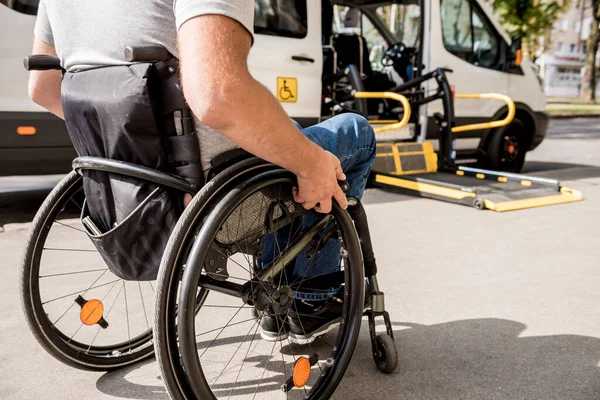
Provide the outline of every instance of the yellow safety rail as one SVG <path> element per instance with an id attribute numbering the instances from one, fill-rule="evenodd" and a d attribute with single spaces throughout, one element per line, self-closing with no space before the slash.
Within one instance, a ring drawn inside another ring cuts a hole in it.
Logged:
<path id="1" fill-rule="evenodd" d="M 508 114 L 503 120 L 481 123 L 458 126 L 452 128 L 453 133 L 501 127 L 509 124 L 513 120 L 515 113 L 515 106 L 513 100 L 508 96 L 496 93 L 482 93 L 480 94 L 456 94 L 455 97 L 461 99 L 494 99 L 504 101 L 508 107 Z"/>
<path id="2" fill-rule="evenodd" d="M 375 133 L 399 129 L 407 125 L 409 121 L 411 114 L 411 109 L 410 104 L 407 98 L 400 94 L 392 92 L 355 92 L 354 95 L 357 98 L 373 98 L 390 99 L 395 100 L 401 103 L 404 110 L 404 114 L 403 118 L 399 122 L 391 124 L 376 128 L 374 130 Z M 377 121 L 369 121 L 372 123 L 377 123 Z"/>

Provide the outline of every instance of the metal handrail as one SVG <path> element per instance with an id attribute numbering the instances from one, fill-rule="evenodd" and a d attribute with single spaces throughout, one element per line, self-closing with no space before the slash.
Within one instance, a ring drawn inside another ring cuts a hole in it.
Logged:
<path id="1" fill-rule="evenodd" d="M 378 133 L 393 130 L 399 129 L 407 125 L 409 121 L 411 114 L 411 107 L 409 102 L 407 98 L 400 94 L 392 92 L 355 92 L 353 97 L 360 98 L 371 98 L 390 99 L 395 100 L 401 103 L 403 107 L 404 111 L 403 119 L 398 122 L 380 127 L 374 129 L 374 133 Z"/>
<path id="2" fill-rule="evenodd" d="M 494 99 L 503 101 L 507 104 L 508 110 L 507 116 L 502 120 L 458 126 L 452 128 L 453 133 L 469 131 L 502 127 L 508 125 L 513 119 L 515 115 L 515 105 L 512 99 L 508 96 L 496 93 L 482 93 L 478 94 L 455 94 L 456 98 L 465 99 Z"/>

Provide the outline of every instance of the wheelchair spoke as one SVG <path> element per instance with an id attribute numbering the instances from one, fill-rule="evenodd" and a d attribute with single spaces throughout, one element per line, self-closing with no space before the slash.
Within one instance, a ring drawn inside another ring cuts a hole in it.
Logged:
<path id="1" fill-rule="evenodd" d="M 206 348 L 199 358 L 201 358 L 217 339 L 224 330 L 240 311 L 244 308 L 243 304 L 235 313 L 230 319 L 225 326 L 218 328 L 205 332 L 196 335 L 196 337 L 201 336 L 205 334 L 213 332 L 220 329 L 220 331 L 217 335 Z"/>
<path id="2" fill-rule="evenodd" d="M 90 290 L 93 289 L 93 285 L 99 281 L 104 275 L 108 270 L 107 268 L 86 290 L 81 293 L 82 296 Z M 57 320 L 52 323 L 52 325 L 56 325 L 68 312 L 76 303 L 74 301 L 68 308 Z M 76 292 L 62 297 L 61 298 L 67 297 L 76 294 L 80 292 Z M 44 303 L 41 304 L 44 305 L 50 302 L 59 299 L 55 299 Z M 111 283 L 119 282 L 116 280 Z M 104 286 L 102 285 L 101 285 L 97 287 Z"/>
<path id="3" fill-rule="evenodd" d="M 251 318 L 247 319 L 230 324 L 227 324 L 221 327 L 209 330 L 196 335 L 196 337 L 200 336 L 217 331 L 217 330 L 221 330 L 221 332 L 226 328 L 231 327 L 245 323 L 250 321 L 254 321 L 256 319 L 254 318 Z M 212 344 L 216 339 L 216 338 L 210 343 Z"/>
<path id="4" fill-rule="evenodd" d="M 123 280 L 124 296 L 125 301 L 126 317 L 127 324 L 128 340 L 130 346 L 131 344 L 130 326 L 129 317 L 128 307 L 127 296 L 125 280 Z"/>
<path id="5" fill-rule="evenodd" d="M 298 318 L 298 320 L 300 324 L 300 326 L 304 335 L 304 336 L 308 336 L 306 332 L 302 323 L 302 318 Z M 309 349 L 310 349 L 311 355 L 316 353 L 313 349 L 311 343 L 308 343 Z M 323 371 L 319 362 L 317 360 L 317 363 L 316 363 L 322 374 L 323 372 Z M 301 316 L 305 314 L 296 313 L 296 315 Z M 294 304 L 296 304 L 296 299 L 294 299 Z M 316 316 L 308 316 L 313 318 Z"/>
<path id="6" fill-rule="evenodd" d="M 82 206 L 77 203 L 73 198 L 73 196 L 71 196 L 69 200 L 70 201 L 81 211 L 82 211 Z"/>
<path id="7" fill-rule="evenodd" d="M 288 378 L 287 377 L 287 370 L 285 361 L 284 356 L 283 347 L 281 343 L 281 341 L 279 341 L 280 347 L 280 354 L 281 354 L 284 373 L 284 385 L 286 381 L 287 383 Z M 289 392 L 286 392 L 286 399 L 289 398 Z"/>
<path id="8" fill-rule="evenodd" d="M 305 271 L 301 281 L 299 285 L 298 283 L 298 286 L 301 286 L 304 281 L 306 277 L 306 275 L 310 269 L 314 264 L 315 260 L 315 257 L 313 257 L 310 261 Z M 320 245 L 322 238 L 320 238 L 317 244 L 317 246 L 321 246 Z M 297 279 L 289 285 L 293 288 L 293 284 Z"/>
<path id="9" fill-rule="evenodd" d="M 105 318 L 108 318 L 122 290 L 122 288 L 121 288 L 115 297 L 108 311 L 105 316 Z M 86 355 L 90 350 L 99 334 L 103 329 L 99 326 L 93 339 L 88 347 L 86 351 Z M 103 301 L 117 284 L 116 282 L 107 293 L 103 296 L 102 301 Z"/>
<path id="10" fill-rule="evenodd" d="M 215 305 L 207 305 L 203 304 L 202 307 L 222 308 L 237 309 L 238 309 L 241 307 L 235 306 Z M 245 307 L 245 305 L 244 305 L 240 308 L 248 308 L 250 307 Z"/>
<path id="11" fill-rule="evenodd" d="M 294 355 L 293 345 L 289 338 L 289 336 L 287 339 L 289 347 L 292 353 L 292 355 L 294 362 L 294 366 L 297 360 L 295 354 Z M 305 386 L 302 387 L 306 395 L 307 394 L 308 396 L 308 393 Z M 312 353 L 312 349 L 311 347 L 311 351 Z M 303 333 L 306 334 L 306 332 Z M 310 343 L 309 346 L 310 348 Z M 287 378 L 286 381 L 287 383 Z"/>
<path id="12" fill-rule="evenodd" d="M 300 280 L 299 286 L 306 281 L 313 279 L 320 276 L 331 274 L 331 272 L 327 272 L 329 273 L 314 275 L 316 276 L 307 277 L 307 274 L 312 266 L 317 263 L 321 259 L 323 251 L 327 248 L 325 246 L 321 251 L 318 257 L 313 257 L 310 261 L 304 272 L 303 276 L 295 278 L 289 285 L 289 286 L 293 288 L 295 283 L 299 280 Z M 318 244 L 316 245 L 320 245 L 321 243 L 322 238 L 320 238 Z"/>
<path id="13" fill-rule="evenodd" d="M 67 297 L 72 296 L 76 294 L 80 294 L 83 296 L 87 291 L 101 287 L 106 286 L 110 284 L 118 281 L 122 279 L 117 279 L 106 283 L 95 286 L 91 286 L 87 289 L 84 291 L 81 290 L 62 296 L 43 302 L 42 305 L 44 305 Z"/>
<path id="14" fill-rule="evenodd" d="M 106 268 L 102 269 L 97 269 L 80 271 L 64 273 L 51 274 L 47 275 L 40 275 L 39 278 L 43 278 L 60 276 L 71 275 L 88 273 L 92 272 L 107 271 L 108 269 L 109 268 Z"/>
<path id="15" fill-rule="evenodd" d="M 241 268 L 245 270 L 249 273 L 252 278 L 253 276 L 253 275 L 251 271 L 240 264 L 240 263 L 233 259 L 229 257 L 219 249 L 217 248 L 216 248 L 219 253 L 226 257 Z M 266 289 L 266 288 L 263 283 L 263 282 L 259 280 L 259 282 L 263 288 L 265 291 Z M 236 244 L 237 246 L 237 242 L 235 242 Z M 239 249 L 239 244 L 238 247 Z M 246 279 L 241 279 L 244 280 Z"/>
<path id="16" fill-rule="evenodd" d="M 227 363 L 219 375 L 215 380 L 210 386 L 212 388 L 216 383 L 222 375 L 223 373 L 227 368 L 237 353 L 254 327 L 254 326 L 258 324 L 256 320 L 253 325 L 250 328 L 244 337 L 244 338 L 240 343 L 236 350 Z M 250 320 L 254 320 L 254 317 L 253 319 Z"/>
<path id="17" fill-rule="evenodd" d="M 74 337 L 80 330 L 84 325 L 84 323 L 80 323 L 79 327 L 78 328 L 73 335 L 69 338 L 68 343 L 70 343 Z M 108 293 L 107 292 L 103 298 L 104 299 L 112 289 L 112 286 Z M 116 282 L 114 286 L 113 284 L 113 288 L 116 284 Z M 120 294 L 117 294 L 117 298 L 118 296 Z M 98 333 L 97 331 L 96 336 Z M 88 350 L 89 352 L 89 347 Z M 91 345 L 90 346 L 91 348 Z"/>
<path id="18" fill-rule="evenodd" d="M 278 342 L 273 342 L 273 346 L 272 347 L 264 369 L 261 375 L 261 377 L 257 385 L 253 396 L 253 400 L 255 399 L 259 388 L 262 382 L 264 375 L 268 368 L 269 363 L 272 357 L 274 349 L 277 343 Z M 278 331 L 277 335 L 278 337 L 281 333 L 283 328 L 283 325 L 281 325 Z"/>
<path id="19" fill-rule="evenodd" d="M 256 327 L 249 346 L 238 371 L 236 378 L 232 387 L 230 390 L 229 394 L 228 399 L 231 398 L 231 395 L 236 385 L 243 367 L 250 351 L 255 338 L 259 327 L 260 327 L 260 322 L 258 322 L 257 324 L 256 322 Z"/>
<path id="20" fill-rule="evenodd" d="M 150 329 L 149 326 L 148 318 L 145 305 L 143 296 L 140 282 L 138 280 L 138 287 L 140 295 L 140 298 L 142 302 L 142 306 L 144 313 L 147 329 Z"/>
<path id="21" fill-rule="evenodd" d="M 58 221 L 54 221 L 54 223 L 58 224 L 65 227 L 78 231 L 85 234 L 87 233 L 82 230 L 83 229 L 76 228 L 72 226 L 68 225 Z"/>

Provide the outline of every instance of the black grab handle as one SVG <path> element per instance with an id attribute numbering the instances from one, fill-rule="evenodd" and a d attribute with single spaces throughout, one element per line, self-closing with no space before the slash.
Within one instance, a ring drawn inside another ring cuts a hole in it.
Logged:
<path id="1" fill-rule="evenodd" d="M 132 62 L 155 62 L 164 61 L 168 60 L 171 56 L 167 49 L 165 47 L 158 45 L 149 45 L 147 46 L 129 46 L 125 48 L 124 56 L 127 61 Z"/>
<path id="2" fill-rule="evenodd" d="M 23 64 L 26 70 L 29 71 L 37 70 L 41 71 L 48 70 L 62 70 L 59 58 L 54 56 L 46 55 L 32 55 L 27 57 L 23 60 Z"/>

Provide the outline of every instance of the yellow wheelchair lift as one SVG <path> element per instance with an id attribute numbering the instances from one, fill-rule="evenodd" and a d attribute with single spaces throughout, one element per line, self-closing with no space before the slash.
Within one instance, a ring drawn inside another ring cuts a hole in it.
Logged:
<path id="1" fill-rule="evenodd" d="M 439 132 L 440 150 L 436 155 L 430 142 L 385 142 L 377 144 L 377 156 L 372 168 L 371 185 L 404 193 L 501 212 L 580 201 L 584 198 L 581 192 L 564 186 L 555 180 L 524 175 L 486 170 L 455 165 L 453 133 L 501 127 L 509 124 L 515 116 L 515 104 L 508 96 L 494 93 L 474 94 L 456 94 L 456 98 L 483 99 L 497 99 L 505 102 L 508 109 L 507 116 L 503 120 L 452 127 L 453 111 L 451 92 L 443 70 L 438 69 L 421 78 L 417 84 L 426 79 L 436 78 L 438 85 L 438 93 L 420 101 L 413 101 L 417 106 L 433 100 L 440 99 L 444 102 L 444 116 L 437 114 L 436 118 Z M 411 103 L 404 95 L 394 92 L 354 92 L 355 97 L 360 99 L 379 98 L 396 100 L 403 106 L 404 114 L 401 121 L 386 125 L 374 127 L 375 133 L 379 133 L 399 129 L 407 125 L 411 115 Z M 381 121 L 370 121 L 376 123 Z"/>

